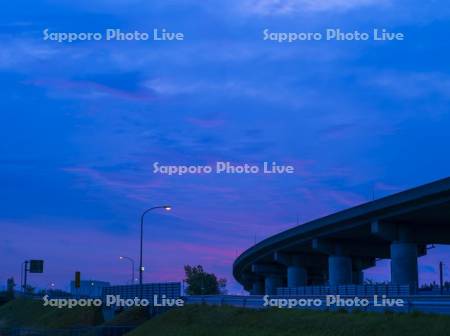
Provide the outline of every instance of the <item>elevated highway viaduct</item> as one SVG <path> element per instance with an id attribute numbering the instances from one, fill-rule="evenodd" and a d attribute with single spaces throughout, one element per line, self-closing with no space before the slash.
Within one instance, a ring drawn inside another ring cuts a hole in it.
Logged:
<path id="1" fill-rule="evenodd" d="M 342 285 L 362 283 L 364 270 L 374 266 L 377 259 L 390 259 L 391 267 L 391 284 L 410 285 L 412 289 L 418 288 L 418 258 L 427 253 L 427 244 L 450 244 L 450 177 L 434 182 L 366 203 L 295 227 L 268 238 L 249 248 L 236 259 L 233 265 L 233 276 L 252 294 L 275 294 L 278 287 L 297 287 L 311 285 Z"/>

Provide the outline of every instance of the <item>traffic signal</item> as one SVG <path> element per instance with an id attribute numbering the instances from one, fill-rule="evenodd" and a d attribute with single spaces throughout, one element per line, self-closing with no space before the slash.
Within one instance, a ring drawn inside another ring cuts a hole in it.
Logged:
<path id="1" fill-rule="evenodd" d="M 30 260 L 29 263 L 30 263 L 29 270 L 30 273 L 43 273 L 43 267 L 44 261 L 42 260 Z"/>
<path id="2" fill-rule="evenodd" d="M 78 271 L 76 271 L 75 274 L 75 288 L 80 288 L 81 282 L 81 273 Z"/>

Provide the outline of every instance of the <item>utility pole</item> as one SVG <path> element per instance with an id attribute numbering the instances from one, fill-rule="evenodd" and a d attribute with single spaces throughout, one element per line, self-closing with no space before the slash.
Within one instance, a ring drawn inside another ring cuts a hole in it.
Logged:
<path id="1" fill-rule="evenodd" d="M 28 261 L 25 261 L 24 264 L 24 280 L 22 288 L 23 286 L 23 292 L 26 293 L 27 285 L 27 274 L 29 269 L 28 268 Z"/>
<path id="2" fill-rule="evenodd" d="M 440 294 L 443 295 L 443 264 L 442 260 L 439 264 L 440 281 Z"/>

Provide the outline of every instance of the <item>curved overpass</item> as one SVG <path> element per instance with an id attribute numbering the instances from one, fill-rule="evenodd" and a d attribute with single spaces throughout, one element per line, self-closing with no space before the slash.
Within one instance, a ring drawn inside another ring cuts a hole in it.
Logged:
<path id="1" fill-rule="evenodd" d="M 255 294 L 273 294 L 278 286 L 295 287 L 314 284 L 328 284 L 333 285 L 362 283 L 362 271 L 374 265 L 377 258 L 391 258 L 391 283 L 406 284 L 417 287 L 418 283 L 417 257 L 426 254 L 426 244 L 450 244 L 450 178 L 446 178 L 370 202 L 300 225 L 263 240 L 240 255 L 233 264 L 233 276 L 248 290 Z"/>

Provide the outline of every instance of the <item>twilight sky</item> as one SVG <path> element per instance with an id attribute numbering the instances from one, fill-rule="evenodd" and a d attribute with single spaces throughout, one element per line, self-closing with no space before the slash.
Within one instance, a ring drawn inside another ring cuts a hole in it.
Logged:
<path id="1" fill-rule="evenodd" d="M 305 221 L 449 175 L 450 113 L 450 47 L 448 43 L 450 6 L 435 1 L 355 0 L 216 0 L 211 2 L 188 0 L 89 0 L 5 1 L 0 12 L 0 284 L 11 276 L 20 279 L 20 263 L 29 258 L 45 258 L 45 274 L 31 276 L 30 283 L 45 288 L 52 282 L 64 289 L 77 269 L 85 278 L 124 283 L 129 279 L 129 265 L 117 257 L 123 254 L 138 259 L 139 215 L 147 207 L 168 203 L 174 206 L 172 213 L 154 212 L 146 217 L 145 259 L 147 281 L 181 280 L 184 264 L 199 264 L 229 281 L 231 292 L 241 291 L 231 276 L 231 265 L 236 256 L 257 241 Z M 265 160 L 295 166 L 294 175 L 199 175 L 169 176 L 152 173 L 153 162 L 169 165 L 209 165 L 219 161 L 261 165 Z M 263 29 L 278 32 L 321 32 L 328 28 L 369 32 L 376 28 L 405 33 L 406 41 L 306 41 L 289 44 L 263 40 Z M 65 43 L 43 40 L 43 29 L 55 32 L 103 32 L 108 28 L 149 33 L 155 28 L 184 33 L 186 41 L 92 41 Z M 437 281 L 437 262 L 442 259 L 450 267 L 449 248 L 438 247 L 420 260 L 421 281 Z M 388 280 L 388 262 L 382 261 L 365 276 L 375 280 Z"/>

